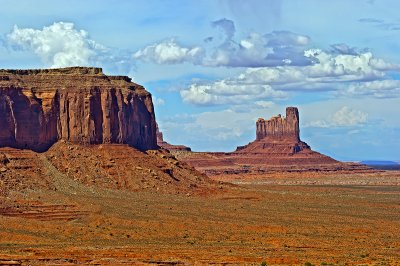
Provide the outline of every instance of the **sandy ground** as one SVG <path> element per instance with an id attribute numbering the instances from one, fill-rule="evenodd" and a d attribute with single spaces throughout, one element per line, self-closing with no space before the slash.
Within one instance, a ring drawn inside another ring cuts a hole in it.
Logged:
<path id="1" fill-rule="evenodd" d="M 88 187 L 72 180 L 64 187 L 55 191 L 41 190 L 12 194 L 1 200 L 0 231 L 0 264 L 29 265 L 147 265 L 200 265 L 205 264 L 228 265 L 260 265 L 263 261 L 270 265 L 303 265 L 308 262 L 317 265 L 400 265 L 400 172 L 383 172 L 367 175 L 313 175 L 230 177 L 218 177 L 239 185 L 223 191 L 200 196 L 167 194 L 154 191 L 138 192 Z"/>

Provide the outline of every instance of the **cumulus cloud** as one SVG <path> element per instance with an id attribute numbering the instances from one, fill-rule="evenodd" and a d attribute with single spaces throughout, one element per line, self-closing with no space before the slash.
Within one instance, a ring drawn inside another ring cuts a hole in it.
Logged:
<path id="1" fill-rule="evenodd" d="M 267 34 L 263 34 L 252 32 L 245 37 L 239 39 L 235 38 L 236 29 L 233 21 L 225 18 L 211 22 L 212 27 L 222 30 L 222 41 L 214 36 L 209 36 L 204 39 L 205 47 L 200 46 L 186 47 L 181 45 L 173 38 L 160 42 L 152 44 L 134 53 L 133 57 L 139 60 L 161 64 L 176 64 L 188 62 L 194 64 L 208 66 L 247 67 L 279 66 L 284 65 L 308 65 L 312 63 L 309 58 L 304 56 L 304 50 L 310 43 L 310 37 L 286 31 L 275 31 Z M 207 45 L 213 48 L 206 49 Z"/>
<path id="2" fill-rule="evenodd" d="M 181 91 L 181 96 L 185 102 L 201 105 L 222 104 L 234 104 L 253 103 L 254 99 L 263 100 L 268 100 L 287 97 L 287 91 L 322 90 L 339 90 L 341 84 L 348 84 L 354 82 L 368 82 L 375 80 L 384 78 L 386 74 L 385 71 L 399 69 L 398 65 L 392 64 L 376 58 L 370 52 L 366 52 L 358 54 L 333 54 L 317 49 L 309 49 L 304 52 L 304 56 L 310 59 L 313 63 L 312 65 L 302 66 L 287 66 L 248 68 L 238 76 L 204 84 L 192 84 L 188 89 Z M 350 90 L 349 88 L 349 93 L 358 91 L 356 89 Z"/>
<path id="3" fill-rule="evenodd" d="M 255 104 L 257 107 L 264 108 L 272 108 L 270 107 L 274 106 L 274 102 L 270 101 L 256 101 Z"/>
<path id="4" fill-rule="evenodd" d="M 313 121 L 307 124 L 306 127 L 320 127 L 324 128 L 339 127 L 352 127 L 361 125 L 367 122 L 368 114 L 361 111 L 352 109 L 344 105 L 343 107 L 334 113 L 331 117 L 326 120 L 319 120 Z"/>
<path id="5" fill-rule="evenodd" d="M 235 33 L 236 29 L 233 21 L 225 18 L 222 19 L 212 22 L 212 26 L 215 27 L 219 28 L 223 30 L 227 37 L 226 38 L 227 41 L 232 40 L 233 37 Z"/>
<path id="6" fill-rule="evenodd" d="M 44 27 L 40 30 L 29 28 L 19 28 L 18 26 L 14 26 L 12 32 L 7 35 L 7 41 L 13 48 L 17 49 L 30 50 L 37 54 L 45 64 L 54 67 L 79 66 L 86 66 L 91 64 L 97 60 L 97 56 L 106 52 L 107 48 L 90 39 L 87 32 L 83 30 L 76 30 L 73 23 L 57 22 L 49 26 Z"/>
<path id="7" fill-rule="evenodd" d="M 346 90 L 340 91 L 340 94 L 348 96 L 371 96 L 377 98 L 400 98 L 400 80 L 375 80 L 375 81 L 360 83 L 350 84 Z"/>
<path id="8" fill-rule="evenodd" d="M 356 55 L 359 53 L 355 47 L 350 47 L 346 44 L 342 43 L 337 43 L 339 44 L 335 44 L 331 45 L 331 53 L 345 54 L 352 55 Z"/>
<path id="9" fill-rule="evenodd" d="M 162 42 L 156 43 L 148 46 L 136 52 L 133 56 L 136 59 L 142 60 L 147 62 L 151 62 L 159 64 L 175 64 L 187 62 L 191 62 L 196 64 L 199 63 L 204 53 L 203 48 L 198 46 L 190 47 L 184 47 L 178 44 L 175 39 L 170 39 Z"/>
<path id="10" fill-rule="evenodd" d="M 239 104 L 262 99 L 279 98 L 284 98 L 288 95 L 281 91 L 275 91 L 269 85 L 257 84 L 252 85 L 250 84 L 241 84 L 235 80 L 223 80 L 208 84 L 193 84 L 186 90 L 182 90 L 180 93 L 184 102 L 200 105 Z"/>
<path id="11" fill-rule="evenodd" d="M 207 66 L 249 67 L 275 66 L 286 65 L 306 65 L 311 64 L 310 60 L 303 55 L 304 48 L 308 46 L 311 39 L 307 36 L 294 33 L 287 31 L 275 31 L 267 34 L 251 33 L 245 38 L 238 40 L 234 40 L 235 30 L 235 26 L 233 21 L 224 18 L 213 22 L 212 25 L 222 29 L 225 34 L 225 38 L 222 42 L 211 54 L 211 56 L 207 57 L 203 60 L 203 64 Z"/>

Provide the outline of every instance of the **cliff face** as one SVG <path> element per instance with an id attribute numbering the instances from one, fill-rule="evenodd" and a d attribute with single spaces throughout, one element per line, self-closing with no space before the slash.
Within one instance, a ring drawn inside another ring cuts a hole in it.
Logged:
<path id="1" fill-rule="evenodd" d="M 81 144 L 118 143 L 125 143 L 142 150 L 153 149 L 157 148 L 156 137 L 156 126 L 151 94 L 138 84 L 132 83 L 130 78 L 123 76 L 105 76 L 100 68 L 88 68 L 72 67 L 74 68 L 34 70 L 0 70 L 0 147 L 5 146 L 42 151 L 47 149 L 58 140 L 63 140 Z"/>
<path id="2" fill-rule="evenodd" d="M 286 107 L 286 118 L 279 115 L 267 120 L 261 119 L 260 117 L 256 123 L 256 140 L 260 140 L 264 138 L 268 138 L 270 140 L 287 140 L 296 142 L 300 142 L 299 132 L 300 134 L 299 125 L 299 115 L 297 107 Z"/>

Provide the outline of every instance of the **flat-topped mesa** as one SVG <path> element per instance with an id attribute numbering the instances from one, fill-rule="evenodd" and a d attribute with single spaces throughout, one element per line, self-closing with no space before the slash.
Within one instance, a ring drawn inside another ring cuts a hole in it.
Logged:
<path id="1" fill-rule="evenodd" d="M 151 94 L 141 86 L 132 82 L 130 78 L 125 76 L 110 76 L 104 75 L 101 68 L 85 67 L 69 67 L 71 68 L 20 70 L 0 70 L 0 147 L 4 146 L 42 151 L 47 149 L 58 140 L 63 140 L 81 144 L 120 143 L 128 144 L 141 150 L 157 149 L 156 134 L 156 124 Z"/>
<path id="2" fill-rule="evenodd" d="M 299 125 L 299 115 L 297 107 L 286 107 L 286 118 L 281 116 L 280 114 L 268 120 L 261 119 L 260 117 L 256 123 L 256 140 L 260 140 L 266 138 L 271 141 L 287 141 L 300 142 L 299 132 L 300 134 Z"/>
<path id="3" fill-rule="evenodd" d="M 42 69 L 0 69 L 0 73 L 7 73 L 17 75 L 55 75 L 66 74 L 73 75 L 71 74 L 80 75 L 104 75 L 102 69 L 103 68 L 94 67 L 66 67 L 68 68 L 64 68 Z"/>

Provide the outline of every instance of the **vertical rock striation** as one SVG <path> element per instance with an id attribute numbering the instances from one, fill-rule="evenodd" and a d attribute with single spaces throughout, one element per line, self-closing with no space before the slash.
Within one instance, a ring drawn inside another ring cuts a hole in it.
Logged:
<path id="1" fill-rule="evenodd" d="M 277 157 L 291 155 L 304 151 L 303 153 L 307 151 L 311 151 L 310 147 L 304 142 L 300 141 L 299 117 L 299 113 L 297 107 L 286 107 L 286 117 L 282 117 L 280 114 L 267 120 L 259 118 L 256 123 L 256 140 L 244 146 L 238 146 L 236 152 L 243 154 L 247 153 L 258 154 L 262 154 Z"/>
<path id="2" fill-rule="evenodd" d="M 299 115 L 297 107 L 286 107 L 286 117 L 282 117 L 280 114 L 268 120 L 261 118 L 260 117 L 256 123 L 256 140 L 260 140 L 264 138 L 267 138 L 271 140 L 286 140 L 290 141 L 299 142 L 300 140 L 299 133 L 300 135 L 299 124 Z"/>
<path id="3" fill-rule="evenodd" d="M 34 70 L 0 70 L 0 147 L 6 146 L 41 151 L 45 150 L 59 140 L 63 140 L 81 144 L 118 143 L 124 143 L 142 150 L 153 149 L 157 148 L 156 135 L 156 124 L 151 94 L 138 84 L 132 83 L 130 78 L 123 76 L 105 76 L 100 68 L 71 67 L 73 68 Z"/>

